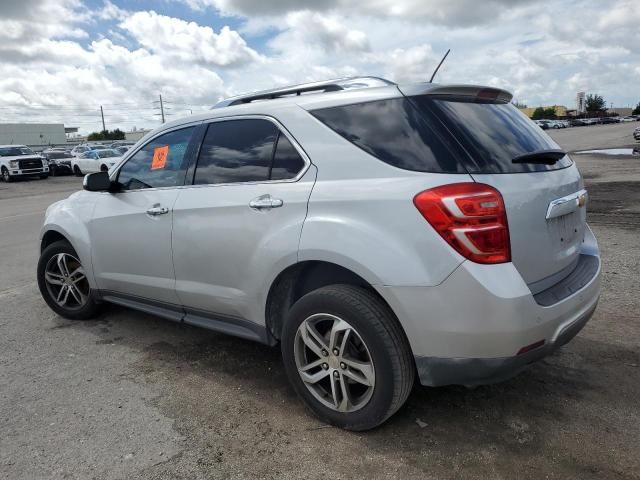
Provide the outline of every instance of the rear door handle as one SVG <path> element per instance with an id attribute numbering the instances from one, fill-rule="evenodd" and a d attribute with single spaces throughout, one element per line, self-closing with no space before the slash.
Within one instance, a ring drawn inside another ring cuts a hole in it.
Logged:
<path id="1" fill-rule="evenodd" d="M 166 207 L 162 207 L 158 205 L 154 205 L 154 206 L 146 210 L 147 215 L 156 216 L 167 214 L 170 210 Z"/>
<path id="2" fill-rule="evenodd" d="M 268 195 L 263 195 L 254 199 L 249 202 L 249 206 L 253 209 L 260 210 L 282 207 L 284 202 L 280 199 L 274 198 L 267 194 Z"/>

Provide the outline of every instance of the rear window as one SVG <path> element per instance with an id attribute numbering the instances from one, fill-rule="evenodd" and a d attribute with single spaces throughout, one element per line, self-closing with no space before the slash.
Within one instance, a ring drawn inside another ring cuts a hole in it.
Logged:
<path id="1" fill-rule="evenodd" d="M 552 165 L 534 164 L 515 164 L 511 162 L 517 156 L 542 150 L 559 149 L 561 148 L 538 126 L 511 104 L 482 103 L 466 99 L 436 99 L 431 95 L 411 97 L 417 107 L 427 115 L 437 115 L 467 151 L 469 155 L 465 162 L 470 173 L 513 173 L 555 170 L 570 166 L 572 162 L 568 156 Z"/>
<path id="2" fill-rule="evenodd" d="M 330 128 L 371 155 L 386 163 L 402 169 L 425 172 L 450 173 L 467 173 L 464 168 L 451 153 L 441 134 L 436 130 L 437 126 L 428 111 L 421 111 L 406 98 L 397 98 L 315 110 L 310 113 Z"/>

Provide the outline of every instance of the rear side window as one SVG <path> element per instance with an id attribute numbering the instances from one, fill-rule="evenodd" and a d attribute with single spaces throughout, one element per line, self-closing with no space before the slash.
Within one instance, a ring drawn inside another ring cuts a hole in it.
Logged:
<path id="1" fill-rule="evenodd" d="M 516 173 L 554 170 L 571 166 L 571 161 L 567 155 L 553 165 L 535 164 L 514 164 L 511 160 L 521 155 L 542 150 L 561 149 L 558 145 L 538 126 L 511 104 L 484 103 L 462 98 L 434 99 L 432 95 L 411 97 L 419 109 L 427 115 L 437 115 L 470 155 L 465 161 L 469 173 Z"/>
<path id="2" fill-rule="evenodd" d="M 118 182 L 122 190 L 134 190 L 148 188 L 170 187 L 183 185 L 185 176 L 187 160 L 186 156 L 187 148 L 195 130 L 194 126 L 170 132 L 155 138 L 129 158 L 119 171 Z"/>
<path id="3" fill-rule="evenodd" d="M 386 163 L 402 169 L 425 172 L 450 173 L 466 173 L 464 167 L 458 162 L 445 143 L 441 134 L 436 131 L 436 123 L 429 113 L 422 112 L 406 98 L 397 98 L 315 110 L 311 112 L 315 117 L 336 132 L 368 153 Z"/>
<path id="4" fill-rule="evenodd" d="M 194 180 L 194 184 L 222 184 L 291 179 L 297 176 L 304 166 L 304 161 L 289 140 L 271 121 L 260 119 L 238 119 L 210 123 L 208 127 L 198 159 Z"/>

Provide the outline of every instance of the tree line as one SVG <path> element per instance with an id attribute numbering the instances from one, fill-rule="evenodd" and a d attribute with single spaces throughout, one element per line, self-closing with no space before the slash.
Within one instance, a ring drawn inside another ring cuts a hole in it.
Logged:
<path id="1" fill-rule="evenodd" d="M 585 108 L 587 113 L 601 113 L 607 111 L 606 102 L 602 96 L 597 94 L 588 94 L 585 99 Z M 556 106 L 546 108 L 542 107 L 537 107 L 532 114 L 532 119 L 536 120 L 541 119 L 556 119 Z M 632 111 L 632 115 L 640 115 L 640 103 L 639 101 Z M 527 108 L 527 104 L 516 102 L 513 103 L 518 109 Z"/>
<path id="2" fill-rule="evenodd" d="M 90 133 L 87 138 L 88 141 L 114 140 L 125 140 L 125 133 L 118 128 L 112 130 L 102 130 L 104 131 Z"/>

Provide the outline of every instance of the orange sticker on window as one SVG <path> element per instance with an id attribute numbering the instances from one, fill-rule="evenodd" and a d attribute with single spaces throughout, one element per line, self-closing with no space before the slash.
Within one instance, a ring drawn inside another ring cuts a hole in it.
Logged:
<path id="1" fill-rule="evenodd" d="M 161 169 L 165 168 L 166 163 L 169 151 L 169 145 L 154 148 L 153 158 L 152 161 L 151 170 Z"/>

